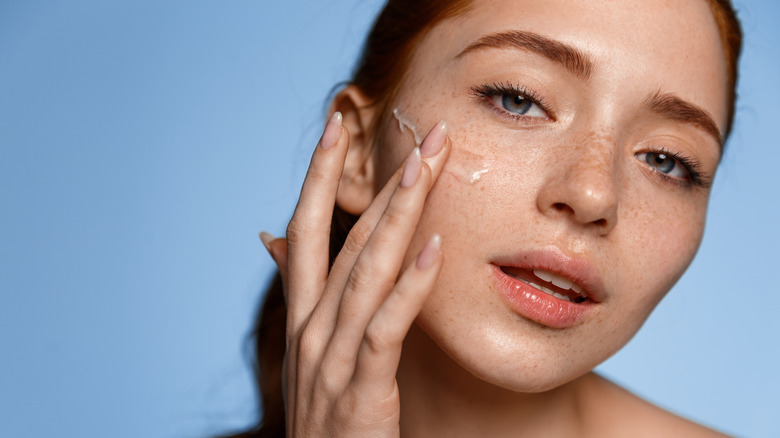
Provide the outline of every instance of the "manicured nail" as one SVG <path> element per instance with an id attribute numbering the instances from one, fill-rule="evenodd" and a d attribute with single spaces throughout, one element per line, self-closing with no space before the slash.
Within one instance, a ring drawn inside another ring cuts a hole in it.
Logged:
<path id="1" fill-rule="evenodd" d="M 275 240 L 275 236 L 265 231 L 261 231 L 259 235 L 260 239 L 268 251 L 270 252 L 270 245 L 271 241 Z"/>
<path id="2" fill-rule="evenodd" d="M 424 270 L 428 268 L 432 265 L 439 255 L 441 244 L 441 238 L 438 234 L 434 234 L 419 254 L 416 261 L 416 267 L 420 270 Z"/>
<path id="3" fill-rule="evenodd" d="M 406 188 L 411 187 L 415 182 L 419 174 L 421 165 L 421 158 L 420 149 L 416 146 L 407 160 L 403 172 L 400 184 L 401 187 Z"/>
<path id="4" fill-rule="evenodd" d="M 421 146 L 421 155 L 426 158 L 434 156 L 439 153 L 443 146 L 447 135 L 447 124 L 443 121 L 439 121 L 431 130 L 426 137 Z"/>
<path id="5" fill-rule="evenodd" d="M 336 110 L 329 120 L 327 124 L 321 140 L 321 147 L 326 150 L 332 148 L 337 142 L 341 134 L 342 118 L 342 114 Z"/>

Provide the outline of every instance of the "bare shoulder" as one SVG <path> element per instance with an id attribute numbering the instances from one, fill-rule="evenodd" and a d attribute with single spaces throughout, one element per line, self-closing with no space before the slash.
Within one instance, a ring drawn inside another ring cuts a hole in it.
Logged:
<path id="1" fill-rule="evenodd" d="M 679 416 L 661 408 L 637 396 L 625 389 L 594 373 L 583 377 L 583 385 L 586 389 L 585 409 L 589 412 L 588 419 L 596 427 L 586 427 L 590 430 L 601 430 L 599 436 L 606 437 L 624 437 L 629 430 L 632 437 L 665 437 L 669 436 L 682 437 L 722 438 L 729 436 Z"/>

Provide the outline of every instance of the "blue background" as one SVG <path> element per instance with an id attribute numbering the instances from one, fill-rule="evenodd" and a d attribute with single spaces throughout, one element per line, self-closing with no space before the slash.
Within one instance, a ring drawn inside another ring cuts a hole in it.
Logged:
<path id="1" fill-rule="evenodd" d="M 348 77 L 363 36 L 379 6 L 378 1 L 218 1 L 0 0 L 0 437 L 199 437 L 247 424 L 255 417 L 254 397 L 243 343 L 272 264 L 256 236 L 262 229 L 281 235 L 294 204 L 309 156 L 321 128 L 327 94 L 333 85 Z M 707 234 L 696 262 L 625 350 L 599 368 L 602 373 L 658 404 L 733 434 L 755 437 L 780 437 L 780 319 L 777 315 L 780 277 L 779 135 L 780 69 L 780 4 L 774 0 L 739 0 L 738 5 L 747 36 L 742 66 L 738 122 L 713 191 Z"/>

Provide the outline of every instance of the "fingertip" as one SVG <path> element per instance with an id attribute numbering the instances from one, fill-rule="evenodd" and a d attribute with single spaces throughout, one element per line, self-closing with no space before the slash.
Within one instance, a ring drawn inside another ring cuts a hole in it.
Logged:
<path id="1" fill-rule="evenodd" d="M 286 269 L 287 255 L 287 242 L 286 238 L 277 238 L 269 232 L 264 231 L 259 234 L 260 239 L 271 257 L 280 269 Z"/>
<path id="2" fill-rule="evenodd" d="M 270 245 L 273 240 L 277 238 L 270 233 L 265 231 L 261 231 L 259 234 L 259 237 L 261 241 L 265 247 L 270 253 L 271 249 Z"/>
<path id="3" fill-rule="evenodd" d="M 419 254 L 416 261 L 416 265 L 417 269 L 422 271 L 430 268 L 439 257 L 441 252 L 441 238 L 439 234 L 434 234 L 429 240 Z"/>
<path id="4" fill-rule="evenodd" d="M 405 188 L 411 187 L 417 180 L 421 169 L 421 154 L 419 148 L 415 147 L 407 159 L 404 168 L 400 183 L 400 187 Z"/>
<path id="5" fill-rule="evenodd" d="M 428 158 L 437 155 L 442 149 L 446 141 L 448 129 L 446 121 L 441 120 L 431 129 L 420 147 L 422 155 L 422 157 Z"/>
<path id="6" fill-rule="evenodd" d="M 321 140 L 321 147 L 326 150 L 331 148 L 336 145 L 341 135 L 343 126 L 343 118 L 341 112 L 337 111 L 332 115 L 327 124 Z"/>

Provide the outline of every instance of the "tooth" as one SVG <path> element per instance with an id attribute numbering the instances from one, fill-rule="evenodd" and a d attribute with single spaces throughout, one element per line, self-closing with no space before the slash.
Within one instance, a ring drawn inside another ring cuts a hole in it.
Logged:
<path id="1" fill-rule="evenodd" d="M 553 278 L 552 282 L 554 285 L 559 287 L 563 289 L 570 289 L 573 283 L 573 282 L 569 280 L 562 277 L 555 277 L 557 278 Z"/>
<path id="2" fill-rule="evenodd" d="M 583 294 L 584 290 L 578 284 L 574 283 L 572 283 L 572 285 L 571 289 L 578 293 L 579 294 Z"/>
<path id="3" fill-rule="evenodd" d="M 540 270 L 533 270 L 534 275 L 563 289 L 571 289 L 573 284 L 572 281 L 563 277 L 546 271 Z"/>
<path id="4" fill-rule="evenodd" d="M 544 287 L 542 287 L 542 291 L 543 291 L 555 297 L 563 300 L 570 301 L 568 297 L 558 293 L 554 291 Z"/>
<path id="5" fill-rule="evenodd" d="M 549 272 L 541 270 L 535 270 L 537 269 L 533 270 L 534 275 L 535 275 L 541 279 L 548 282 L 552 281 L 553 277 L 553 274 Z"/>
<path id="6" fill-rule="evenodd" d="M 569 297 L 558 293 L 550 289 L 530 281 L 520 280 L 541 291 L 542 291 L 557 298 L 568 301 L 572 301 Z"/>

